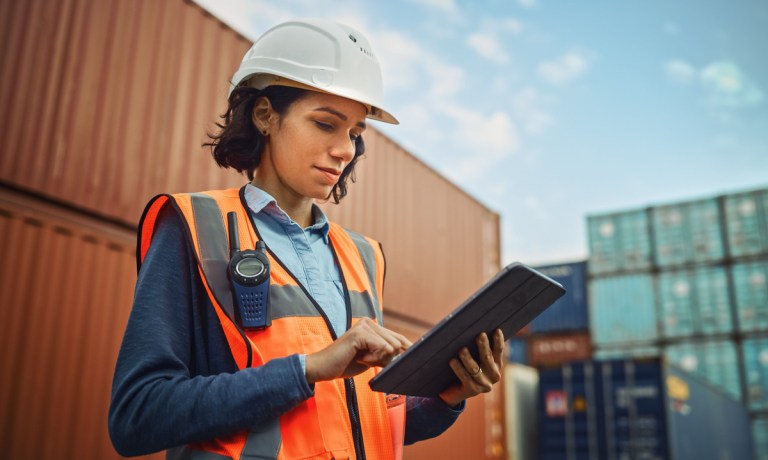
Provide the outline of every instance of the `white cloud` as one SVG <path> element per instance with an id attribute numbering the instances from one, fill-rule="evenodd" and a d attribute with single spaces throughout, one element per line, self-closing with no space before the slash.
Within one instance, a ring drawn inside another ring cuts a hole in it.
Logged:
<path id="1" fill-rule="evenodd" d="M 501 43 L 492 35 L 485 33 L 472 33 L 466 40 L 467 44 L 477 53 L 488 60 L 499 63 L 503 63 L 507 62 L 509 58 Z"/>
<path id="2" fill-rule="evenodd" d="M 456 168 L 445 172 L 460 182 L 467 178 L 477 178 L 486 174 L 502 160 L 519 150 L 520 142 L 517 126 L 509 114 L 499 111 L 487 114 L 455 104 L 448 103 L 436 106 L 436 112 L 449 118 L 453 123 L 453 128 L 445 131 L 450 134 L 454 151 L 460 155 Z"/>
<path id="3" fill-rule="evenodd" d="M 576 52 L 569 52 L 554 60 L 543 62 L 538 66 L 538 74 L 548 82 L 555 85 L 562 85 L 584 74 L 588 69 L 588 60 L 583 54 Z"/>
<path id="4" fill-rule="evenodd" d="M 548 114 L 544 112 L 535 112 L 524 120 L 524 127 L 527 132 L 533 134 L 540 135 L 546 132 L 546 131 L 553 123 L 553 118 Z"/>
<path id="5" fill-rule="evenodd" d="M 698 82 L 700 87 L 705 92 L 708 104 L 719 111 L 715 114 L 724 119 L 728 119 L 728 114 L 721 109 L 727 109 L 751 107 L 761 104 L 764 98 L 763 92 L 759 86 L 746 75 L 738 65 L 728 61 L 715 61 L 700 69 L 680 59 L 671 59 L 664 64 L 665 72 L 670 79 L 681 84 L 692 84 Z"/>
<path id="6" fill-rule="evenodd" d="M 501 21 L 501 25 L 503 29 L 514 34 L 519 34 L 523 32 L 524 27 L 523 23 L 518 20 L 514 18 L 508 18 Z"/>
<path id="7" fill-rule="evenodd" d="M 463 87 L 465 78 L 463 68 L 447 64 L 432 56 L 430 56 L 424 59 L 423 64 L 425 70 L 430 79 L 428 83 L 429 90 L 427 94 L 430 99 L 436 103 L 439 103 L 454 98 Z M 425 86 L 420 83 L 420 87 Z"/>
<path id="8" fill-rule="evenodd" d="M 219 2 L 215 0 L 194 0 L 198 5 L 211 12 L 239 33 L 251 40 L 255 40 L 271 26 L 295 18 L 294 14 L 289 10 L 270 3 L 255 2 L 247 0 L 229 0 L 225 2 Z"/>
<path id="9" fill-rule="evenodd" d="M 420 64 L 428 56 L 419 45 L 418 41 L 411 37 L 398 31 L 388 29 L 378 31 L 375 38 L 374 49 L 380 61 L 386 90 L 391 91 L 411 88 L 419 82 Z"/>
<path id="10" fill-rule="evenodd" d="M 438 10 L 445 13 L 451 14 L 451 15 L 459 13 L 458 6 L 454 0 L 411 0 L 413 2 L 429 8 Z"/>
<path id="11" fill-rule="evenodd" d="M 502 94 L 507 93 L 509 89 L 509 85 L 508 80 L 505 76 L 500 76 L 500 75 L 493 78 L 491 82 L 491 88 L 494 93 L 498 93 Z"/>
<path id="12" fill-rule="evenodd" d="M 531 134 L 543 134 L 553 123 L 553 118 L 541 108 L 543 104 L 542 98 L 538 90 L 532 87 L 527 87 L 514 94 L 512 101 L 512 105 L 516 118 L 521 121 L 524 130 Z"/>
<path id="13" fill-rule="evenodd" d="M 665 62 L 664 68 L 667 75 L 670 79 L 678 83 L 684 84 L 688 84 L 695 80 L 697 72 L 693 66 L 682 60 L 678 59 L 673 59 Z"/>
<path id="14" fill-rule="evenodd" d="M 730 108 L 752 107 L 760 104 L 763 99 L 763 92 L 752 80 L 748 78 L 738 66 L 728 61 L 719 61 L 708 64 L 701 72 L 700 80 L 708 94 L 710 103 L 716 106 Z"/>

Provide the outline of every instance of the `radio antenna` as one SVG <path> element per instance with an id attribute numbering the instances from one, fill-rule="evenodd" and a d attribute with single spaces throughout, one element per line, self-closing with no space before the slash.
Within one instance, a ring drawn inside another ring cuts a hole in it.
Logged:
<path id="1" fill-rule="evenodd" d="M 239 250 L 239 240 L 237 220 L 237 216 L 236 212 L 230 212 L 227 214 L 228 222 L 228 230 L 230 254 L 231 259 Z"/>

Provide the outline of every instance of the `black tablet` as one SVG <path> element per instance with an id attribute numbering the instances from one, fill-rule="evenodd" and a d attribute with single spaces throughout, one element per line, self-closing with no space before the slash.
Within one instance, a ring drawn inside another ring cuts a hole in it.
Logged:
<path id="1" fill-rule="evenodd" d="M 435 396 L 458 379 L 448 364 L 465 345 L 477 357 L 476 337 L 484 331 L 490 336 L 499 327 L 507 340 L 511 337 L 565 293 L 563 286 L 535 270 L 520 263 L 513 263 L 500 271 L 496 276 L 386 367 L 369 382 L 373 391 L 415 396 Z"/>

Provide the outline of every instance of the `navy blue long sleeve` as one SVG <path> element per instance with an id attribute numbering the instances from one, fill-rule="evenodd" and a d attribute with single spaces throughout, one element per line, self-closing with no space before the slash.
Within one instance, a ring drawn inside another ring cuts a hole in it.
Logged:
<path id="1" fill-rule="evenodd" d="M 302 370 L 298 355 L 272 360 L 260 367 L 238 371 L 217 318 L 199 277 L 194 257 L 187 243 L 181 220 L 169 206 L 162 212 L 150 247 L 138 277 L 133 305 L 116 366 L 109 415 L 109 431 L 115 448 L 123 455 L 140 455 L 238 432 L 280 415 L 313 395 Z M 461 410 L 450 409 L 442 401 L 409 397 L 405 441 L 409 443 L 439 435 L 455 421 Z"/>

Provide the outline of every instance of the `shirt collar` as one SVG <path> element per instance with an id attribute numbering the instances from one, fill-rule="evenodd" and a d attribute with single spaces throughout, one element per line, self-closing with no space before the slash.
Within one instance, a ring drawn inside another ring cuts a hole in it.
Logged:
<path id="1" fill-rule="evenodd" d="M 274 218 L 283 225 L 297 225 L 277 204 L 275 199 L 267 192 L 249 183 L 246 186 L 244 195 L 247 204 L 251 211 L 255 214 L 263 213 Z M 325 243 L 328 244 L 329 240 L 328 233 L 329 235 L 330 226 L 326 216 L 320 207 L 313 203 L 312 208 L 312 215 L 315 222 L 305 229 L 314 232 L 321 232 Z"/>

